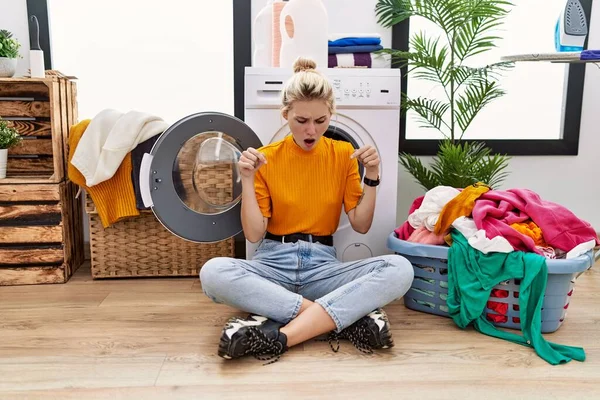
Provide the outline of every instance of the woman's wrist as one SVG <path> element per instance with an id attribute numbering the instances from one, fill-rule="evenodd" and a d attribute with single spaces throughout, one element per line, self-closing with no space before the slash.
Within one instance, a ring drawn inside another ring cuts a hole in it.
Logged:
<path id="1" fill-rule="evenodd" d="M 248 184 L 253 186 L 255 178 L 253 174 L 252 176 L 242 176 L 241 178 L 241 182 L 243 186 Z"/>
<path id="2" fill-rule="evenodd" d="M 377 170 L 371 171 L 366 169 L 364 177 L 373 180 L 377 180 L 379 177 L 379 171 Z"/>

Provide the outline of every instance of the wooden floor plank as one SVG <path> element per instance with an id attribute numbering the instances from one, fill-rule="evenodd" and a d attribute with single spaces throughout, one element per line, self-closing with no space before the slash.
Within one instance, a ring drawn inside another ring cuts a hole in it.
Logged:
<path id="1" fill-rule="evenodd" d="M 89 275 L 89 265 L 84 265 L 66 285 L 0 288 L 0 398 L 120 399 L 263 398 L 376 398 L 394 399 L 406 397 L 449 399 L 511 398 L 544 399 L 593 398 L 600 390 L 600 313 L 600 272 L 590 270 L 578 280 L 564 325 L 556 332 L 544 335 L 550 342 L 583 347 L 587 360 L 554 367 L 538 357 L 533 349 L 483 335 L 471 328 L 459 329 L 451 319 L 409 310 L 399 300 L 385 308 L 390 318 L 396 347 L 370 355 L 362 354 L 347 342 L 342 342 L 338 353 L 334 353 L 326 341 L 312 340 L 293 348 L 276 363 L 266 366 L 254 358 L 226 361 L 217 356 L 218 339 L 223 325 L 230 316 L 246 314 L 230 307 L 213 303 L 202 292 L 198 278 L 131 279 L 93 281 Z"/>
<path id="2" fill-rule="evenodd" d="M 123 357 L 101 358 L 58 356 L 56 357 L 32 357 L 6 358 L 0 359 L 0 398 L 3 391 L 53 389 L 68 387 L 82 388 L 105 387 L 108 381 L 111 387 L 128 386 L 152 386 L 163 364 L 163 357 Z"/>
<path id="3" fill-rule="evenodd" d="M 533 382 L 501 382 L 489 381 L 484 383 L 474 380 L 457 383 L 444 381 L 440 382 L 432 382 L 427 385 L 399 378 L 397 382 L 381 381 L 374 380 L 371 384 L 348 382 L 342 384 L 334 382 L 323 383 L 307 381 L 301 384 L 273 384 L 266 386 L 261 383 L 250 383 L 242 385 L 212 385 L 208 383 L 201 385 L 178 386 L 138 387 L 80 389 L 6 392 L 7 398 L 34 400 L 59 399 L 63 400 L 100 399 L 121 400 L 139 399 L 150 400 L 177 400 L 200 399 L 234 400 L 295 399 L 313 399 L 320 400 L 343 399 L 375 399 L 395 400 L 403 398 L 450 400 L 462 399 L 466 400 L 475 399 L 495 400 L 518 399 L 537 400 L 592 399 L 596 397 L 597 383 L 588 381 L 577 382 L 576 388 L 565 383 L 548 380 Z"/>

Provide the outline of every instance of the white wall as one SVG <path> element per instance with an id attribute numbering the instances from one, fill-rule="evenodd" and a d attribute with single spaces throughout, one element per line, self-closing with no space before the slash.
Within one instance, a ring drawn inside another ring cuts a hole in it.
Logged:
<path id="1" fill-rule="evenodd" d="M 592 64 L 587 64 L 583 99 L 579 151 L 579 156 L 513 157 L 510 166 L 511 174 L 502 188 L 528 188 L 538 193 L 543 199 L 561 204 L 569 209 L 579 217 L 591 223 L 597 231 L 600 231 L 600 186 L 597 173 L 600 168 L 600 115 L 599 111 L 600 97 L 600 68 Z M 412 176 L 399 167 L 399 190 L 398 215 L 401 221 L 406 218 L 408 210 L 413 199 L 425 193 L 413 180 Z M 596 1 L 592 9 L 591 28 L 588 48 L 593 49 L 600 48 L 600 2 Z"/>
<path id="2" fill-rule="evenodd" d="M 113 108 L 124 112 L 135 110 L 156 114 L 169 123 L 174 123 L 185 116 L 202 111 L 233 113 L 233 58 L 232 43 L 233 37 L 232 2 L 208 0 L 173 0 L 149 3 L 145 0 L 107 0 L 90 2 L 77 0 L 48 0 L 54 68 L 68 75 L 76 75 L 78 80 L 79 119 L 91 118 L 104 108 Z"/>
<path id="3" fill-rule="evenodd" d="M 0 30 L 7 30 L 13 33 L 13 37 L 17 39 L 21 45 L 20 52 L 22 58 L 18 58 L 15 77 L 20 77 L 28 73 L 29 67 L 29 53 L 30 49 L 29 34 L 28 20 L 26 0 L 0 0 Z"/>

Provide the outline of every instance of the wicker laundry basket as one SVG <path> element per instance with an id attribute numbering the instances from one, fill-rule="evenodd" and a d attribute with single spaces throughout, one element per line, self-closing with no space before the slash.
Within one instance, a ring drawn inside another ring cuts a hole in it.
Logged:
<path id="1" fill-rule="evenodd" d="M 151 210 L 141 210 L 139 216 L 126 219 L 104 228 L 91 198 L 86 193 L 86 211 L 88 215 L 90 235 L 91 271 L 94 278 L 189 276 L 198 276 L 201 267 L 210 259 L 216 257 L 235 257 L 234 238 L 212 243 L 195 243 L 180 238 L 170 232 L 160 223 Z M 231 165 L 220 165 L 213 168 L 206 168 L 200 174 L 198 170 L 185 172 L 189 165 L 180 165 L 182 177 L 186 179 L 188 175 L 196 174 L 196 184 L 202 186 L 205 196 L 213 197 L 212 204 L 223 204 L 232 201 L 233 197 Z M 186 204 L 197 211 L 203 212 L 206 206 L 190 197 Z"/>

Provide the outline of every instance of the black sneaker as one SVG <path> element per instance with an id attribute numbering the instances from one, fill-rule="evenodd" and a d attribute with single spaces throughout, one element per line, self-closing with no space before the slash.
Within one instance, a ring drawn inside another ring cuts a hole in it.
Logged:
<path id="1" fill-rule="evenodd" d="M 232 359 L 241 357 L 247 355 L 252 355 L 257 359 L 265 361 L 272 360 L 264 365 L 277 361 L 281 355 L 287 350 L 287 337 L 278 330 L 284 325 L 271 320 L 265 317 L 257 315 L 250 315 L 245 319 L 235 317 L 230 319 L 225 325 L 223 329 L 219 344 L 218 355 L 226 359 Z"/>
<path id="2" fill-rule="evenodd" d="M 382 349 L 394 347 L 393 339 L 391 334 L 389 321 L 386 313 L 381 309 L 377 309 L 360 319 L 353 324 L 338 333 L 334 331 L 330 332 L 327 339 L 331 348 L 336 353 L 339 349 L 339 339 L 344 339 L 348 340 L 360 351 L 368 354 L 372 354 L 374 349 Z M 332 341 L 337 341 L 337 347 L 333 348 Z"/>

